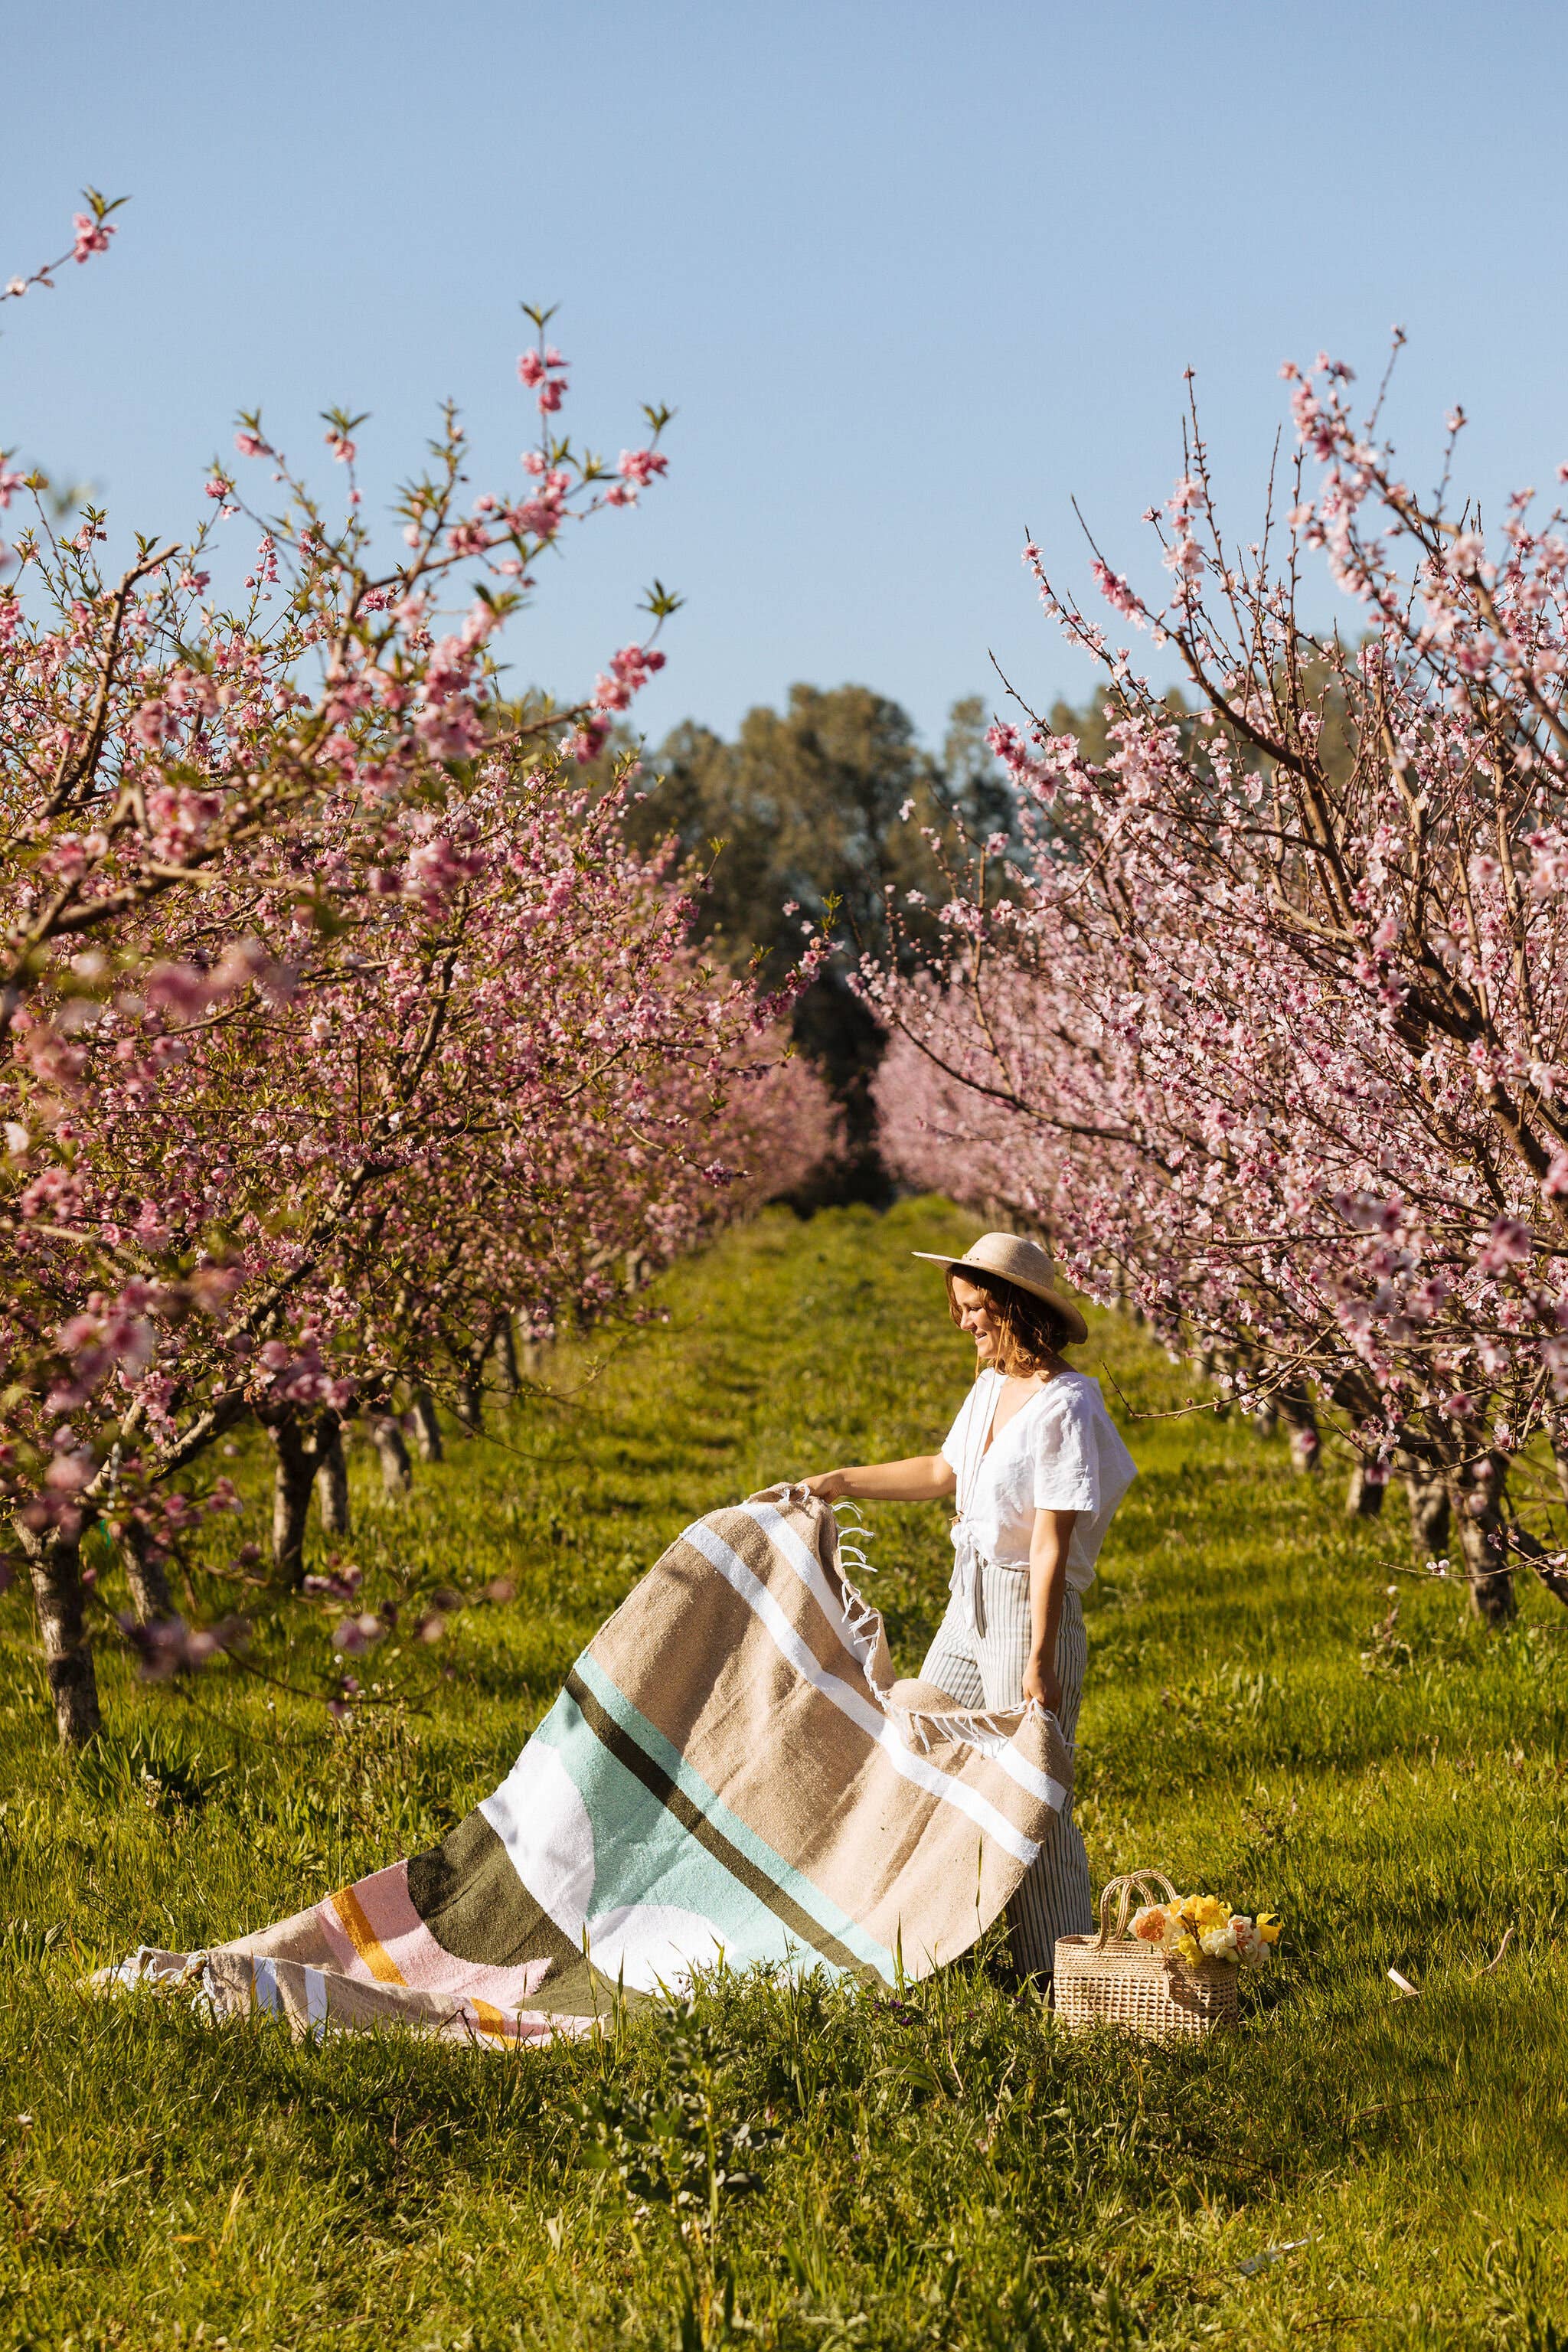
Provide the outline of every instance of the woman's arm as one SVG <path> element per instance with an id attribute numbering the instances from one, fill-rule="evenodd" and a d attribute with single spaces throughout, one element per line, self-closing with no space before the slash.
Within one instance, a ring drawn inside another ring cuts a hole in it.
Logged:
<path id="1" fill-rule="evenodd" d="M 807 1478 L 804 1483 L 811 1492 L 827 1503 L 844 1499 L 871 1499 L 910 1502 L 940 1499 L 952 1496 L 956 1490 L 955 1474 L 946 1460 L 940 1454 L 888 1463 L 841 1468 Z"/>
<path id="2" fill-rule="evenodd" d="M 1068 1547 L 1078 1511 L 1037 1509 L 1030 1548 L 1031 1649 L 1023 1677 L 1023 1696 L 1036 1700 L 1053 1715 L 1059 1712 L 1062 1692 L 1056 1664 L 1056 1651 L 1066 1590 Z"/>

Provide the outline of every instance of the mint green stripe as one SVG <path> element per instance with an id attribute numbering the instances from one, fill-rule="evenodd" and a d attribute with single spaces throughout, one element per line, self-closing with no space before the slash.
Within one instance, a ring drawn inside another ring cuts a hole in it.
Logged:
<path id="1" fill-rule="evenodd" d="M 672 1744 L 616 1686 L 590 1652 L 584 1652 L 575 1662 L 574 1670 L 605 1710 L 730 1842 L 808 1915 L 890 1981 L 895 1972 L 894 1956 L 778 1853 L 724 1804 Z"/>

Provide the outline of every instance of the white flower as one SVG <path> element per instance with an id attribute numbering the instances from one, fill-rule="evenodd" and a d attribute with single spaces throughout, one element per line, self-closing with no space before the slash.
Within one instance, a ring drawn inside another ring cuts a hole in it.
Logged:
<path id="1" fill-rule="evenodd" d="M 1269 1957 L 1269 1948 L 1251 1918 L 1237 1916 L 1231 1921 L 1237 1957 L 1243 1965 L 1256 1968 L 1264 1965 Z"/>

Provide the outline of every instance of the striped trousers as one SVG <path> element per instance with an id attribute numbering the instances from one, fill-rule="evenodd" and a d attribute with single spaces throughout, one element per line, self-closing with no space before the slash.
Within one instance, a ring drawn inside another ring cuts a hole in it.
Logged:
<path id="1" fill-rule="evenodd" d="M 939 1685 L 967 1709 L 999 1708 L 1018 1705 L 1031 1643 L 1029 1571 L 982 1561 L 978 1633 L 971 1630 L 962 1598 L 955 1593 L 921 1670 L 921 1680 Z M 1069 1801 L 1060 1813 L 1054 1815 L 1038 1853 L 1006 1907 L 1012 1958 L 1019 1970 L 1048 1976 L 1053 1970 L 1055 1940 L 1059 1935 L 1089 1933 L 1094 1926 L 1087 1853 Z M 1079 1596 L 1070 1587 L 1065 1596 L 1055 1656 L 1062 1690 L 1058 1719 L 1064 1738 L 1072 1746 L 1080 1706 L 1088 1646 Z"/>

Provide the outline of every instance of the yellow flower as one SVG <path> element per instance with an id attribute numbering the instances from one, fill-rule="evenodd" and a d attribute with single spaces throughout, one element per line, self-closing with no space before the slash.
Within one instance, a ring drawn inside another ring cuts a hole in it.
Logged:
<path id="1" fill-rule="evenodd" d="M 1178 1958 L 1188 1963 L 1194 1963 L 1200 1958 L 1200 1948 L 1196 1940 L 1190 1933 L 1178 1937 L 1171 1948 Z"/>
<path id="2" fill-rule="evenodd" d="M 1257 1916 L 1256 1924 L 1257 1931 L 1265 1944 L 1273 1945 L 1279 1941 L 1281 1932 L 1281 1923 L 1278 1915 L 1261 1914 Z"/>
<path id="3" fill-rule="evenodd" d="M 1230 1914 L 1228 1906 L 1211 1895 L 1205 1895 L 1195 1899 L 1189 1916 L 1193 1925 L 1202 1933 L 1228 1926 Z"/>

